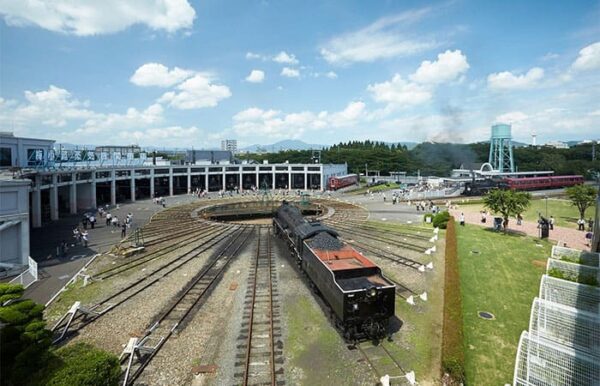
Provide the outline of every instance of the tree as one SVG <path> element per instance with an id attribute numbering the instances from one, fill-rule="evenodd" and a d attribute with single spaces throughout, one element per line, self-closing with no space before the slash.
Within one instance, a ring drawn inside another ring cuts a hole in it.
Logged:
<path id="1" fill-rule="evenodd" d="M 506 232 L 510 216 L 515 216 L 524 212 L 530 206 L 531 195 L 527 192 L 520 192 L 509 190 L 494 189 L 488 192 L 483 198 L 485 207 L 491 210 L 492 212 L 501 214 L 503 218 L 503 225 L 505 232 Z"/>
<path id="2" fill-rule="evenodd" d="M 0 357 L 2 358 L 0 370 L 2 374 L 0 378 L 1 385 L 23 384 L 28 375 L 35 371 L 46 362 L 48 351 L 51 344 L 52 333 L 46 329 L 43 319 L 43 305 L 39 305 L 28 299 L 21 299 L 24 291 L 23 286 L 4 283 L 0 283 L 0 322 L 3 326 L 0 332 Z"/>
<path id="3" fill-rule="evenodd" d="M 567 196 L 571 201 L 573 206 L 577 207 L 579 211 L 581 220 L 585 217 L 585 211 L 591 206 L 593 206 L 596 198 L 596 190 L 593 186 L 581 184 L 566 188 L 566 192 Z"/>

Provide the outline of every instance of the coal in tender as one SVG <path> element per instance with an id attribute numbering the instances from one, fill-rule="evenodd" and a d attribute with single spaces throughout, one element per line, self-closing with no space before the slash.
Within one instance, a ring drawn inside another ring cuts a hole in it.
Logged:
<path id="1" fill-rule="evenodd" d="M 316 235 L 310 242 L 311 247 L 315 249 L 328 250 L 338 250 L 343 247 L 343 243 L 339 240 L 326 232 L 321 232 Z"/>

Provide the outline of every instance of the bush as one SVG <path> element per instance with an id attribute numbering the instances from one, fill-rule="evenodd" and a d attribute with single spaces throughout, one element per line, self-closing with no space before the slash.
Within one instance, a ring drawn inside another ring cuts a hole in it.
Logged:
<path id="1" fill-rule="evenodd" d="M 463 384 L 465 379 L 464 366 L 463 329 L 462 302 L 460 288 L 460 278 L 458 262 L 456 232 L 454 219 L 450 216 L 447 224 L 445 258 L 444 297 L 443 326 L 442 357 L 442 363 L 443 371 L 450 376 L 455 384 Z"/>
<path id="2" fill-rule="evenodd" d="M 56 351 L 56 357 L 51 369 L 48 369 L 45 377 L 37 383 L 41 385 L 58 386 L 70 386 L 74 385 L 87 386 L 95 386 L 104 385 L 109 386 L 118 385 L 120 377 L 121 371 L 120 365 L 117 357 L 111 354 L 98 349 L 88 344 L 82 343 L 78 343 L 62 348 Z"/>
<path id="3" fill-rule="evenodd" d="M 433 217 L 433 225 L 434 227 L 438 227 L 441 229 L 446 229 L 447 227 L 448 222 L 450 218 L 450 215 L 448 211 L 444 211 L 437 214 Z"/>

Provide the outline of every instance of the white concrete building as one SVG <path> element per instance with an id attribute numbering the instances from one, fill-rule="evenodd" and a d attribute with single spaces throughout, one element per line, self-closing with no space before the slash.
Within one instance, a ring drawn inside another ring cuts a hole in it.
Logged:
<path id="1" fill-rule="evenodd" d="M 5 168 L 18 167 L 22 168 L 33 167 L 46 162 L 55 142 L 54 140 L 38 139 L 20 137 L 16 137 L 10 132 L 0 132 L 0 168 Z"/>
<path id="2" fill-rule="evenodd" d="M 0 175 L 0 268 L 7 269 L 28 264 L 29 250 L 29 192 L 31 181 L 26 179 L 22 179 L 16 180 Z"/>
<path id="3" fill-rule="evenodd" d="M 236 154 L 238 149 L 237 146 L 237 140 L 231 139 L 221 140 L 221 150 L 233 152 L 232 153 Z"/>

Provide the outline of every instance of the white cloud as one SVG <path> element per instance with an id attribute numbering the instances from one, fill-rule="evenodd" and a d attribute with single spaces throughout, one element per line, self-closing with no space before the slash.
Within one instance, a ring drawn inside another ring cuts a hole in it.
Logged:
<path id="1" fill-rule="evenodd" d="M 249 60 L 256 59 L 262 59 L 263 57 L 262 55 L 251 52 L 247 52 L 245 57 Z"/>
<path id="2" fill-rule="evenodd" d="M 538 67 L 534 67 L 525 74 L 517 75 L 507 71 L 488 75 L 488 87 L 495 90 L 527 89 L 537 86 L 539 81 L 544 77 L 544 70 Z"/>
<path id="3" fill-rule="evenodd" d="M 287 67 L 284 67 L 282 70 L 280 75 L 283 76 L 292 78 L 299 77 L 300 75 L 299 70 Z"/>
<path id="4" fill-rule="evenodd" d="M 597 42 L 587 46 L 580 50 L 579 55 L 575 61 L 572 65 L 572 68 L 579 71 L 600 70 L 600 42 Z"/>
<path id="5" fill-rule="evenodd" d="M 255 83 L 262 83 L 265 77 L 265 73 L 263 71 L 259 70 L 252 70 L 251 73 L 244 79 L 248 82 Z"/>
<path id="6" fill-rule="evenodd" d="M 305 132 L 331 128 L 352 127 L 362 120 L 367 119 L 366 107 L 363 102 L 358 101 L 349 103 L 344 109 L 338 112 L 330 113 L 326 111 L 315 112 L 309 111 L 305 111 L 294 113 L 284 114 L 280 111 L 274 110 L 265 110 L 254 107 L 242 111 L 233 116 L 233 130 L 238 136 L 255 138 L 258 136 L 266 136 L 270 138 L 300 138 Z"/>
<path id="7" fill-rule="evenodd" d="M 407 26 L 422 19 L 431 11 L 428 7 L 417 10 L 409 11 L 396 15 L 379 19 L 370 25 L 357 31 L 346 33 L 331 39 L 321 46 L 320 52 L 324 59 L 330 63 L 343 64 L 355 62 L 370 62 L 381 59 L 415 54 L 431 48 L 437 44 L 433 41 L 420 38 L 410 38 L 400 31 Z"/>
<path id="8" fill-rule="evenodd" d="M 39 124 L 51 127 L 63 127 L 71 120 L 84 120 L 92 117 L 96 114 L 89 109 L 89 102 L 83 102 L 73 98 L 70 92 L 54 85 L 50 85 L 48 89 L 36 92 L 30 91 L 25 91 L 24 95 L 26 100 L 25 104 L 19 104 L 15 101 L 3 101 L 0 113 L 0 121 L 4 122 L 7 127 L 15 125 L 20 126 L 29 126 Z"/>
<path id="9" fill-rule="evenodd" d="M 158 101 L 160 103 L 167 103 L 171 106 L 180 109 L 195 109 L 215 106 L 222 100 L 228 98 L 232 95 L 228 86 L 212 83 L 211 75 L 203 73 L 198 73 L 177 86 L 178 91 L 171 91 L 164 93 Z"/>
<path id="10" fill-rule="evenodd" d="M 48 30 L 81 36 L 98 35 L 118 32 L 136 24 L 143 24 L 154 30 L 163 30 L 171 33 L 183 29 L 188 29 L 192 27 L 195 16 L 195 9 L 185 0 L 155 0 L 151 1 L 137 0 L 126 1 L 116 0 L 80 0 L 76 1 L 68 0 L 55 0 L 51 1 L 37 0 L 8 0 L 0 2 L 0 12 L 8 25 L 17 26 L 24 26 L 32 24 Z"/>
<path id="11" fill-rule="evenodd" d="M 285 64 L 290 64 L 295 65 L 299 63 L 300 62 L 296 59 L 295 55 L 286 53 L 285 51 L 281 51 L 276 55 L 272 58 L 273 61 L 278 63 Z"/>
<path id="12" fill-rule="evenodd" d="M 325 76 L 328 78 L 333 79 L 335 79 L 339 76 L 335 73 L 336 72 L 330 71 L 326 73 L 325 72 Z"/>
<path id="13" fill-rule="evenodd" d="M 195 72 L 188 70 L 186 70 L 176 67 L 170 70 L 165 66 L 159 63 L 146 63 L 137 69 L 130 79 L 131 82 L 139 86 L 149 86 L 170 87 L 192 76 Z"/>
<path id="14" fill-rule="evenodd" d="M 399 74 L 395 74 L 391 81 L 370 85 L 366 88 L 371 94 L 373 99 L 378 102 L 387 103 L 394 106 L 412 106 L 422 104 L 429 101 L 431 99 L 432 95 L 431 91 L 425 87 L 419 84 L 405 81 Z"/>
<path id="15" fill-rule="evenodd" d="M 437 55 L 437 60 L 432 62 L 427 60 L 423 61 L 415 73 L 410 76 L 411 80 L 419 83 L 430 84 L 437 84 L 455 80 L 460 75 L 466 72 L 469 68 L 466 56 L 459 50 L 452 51 L 448 50 Z"/>
<path id="16" fill-rule="evenodd" d="M 141 145 L 150 145 L 155 146 L 159 143 L 161 146 L 186 147 L 190 143 L 198 143 L 198 140 L 203 131 L 194 126 L 188 128 L 179 126 L 167 126 L 169 127 L 151 128 L 143 130 L 124 131 L 119 134 L 119 143 L 129 143 L 134 142 Z"/>
<path id="17" fill-rule="evenodd" d="M 513 124 L 522 122 L 530 118 L 529 117 L 528 115 L 520 111 L 513 111 L 511 112 L 510 112 L 499 115 L 495 118 L 495 122 Z"/>
<path id="18" fill-rule="evenodd" d="M 84 122 L 82 126 L 76 130 L 76 134 L 110 136 L 113 131 L 122 132 L 134 128 L 145 127 L 162 122 L 164 109 L 160 104 L 156 103 L 143 110 L 139 110 L 135 108 L 128 108 L 125 114 L 112 113 L 106 114 L 97 114 Z"/>

